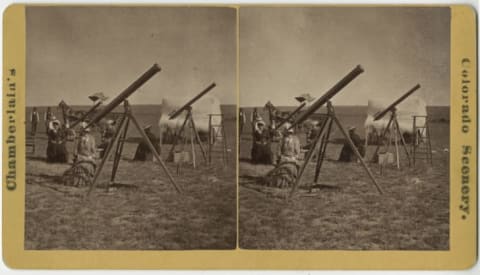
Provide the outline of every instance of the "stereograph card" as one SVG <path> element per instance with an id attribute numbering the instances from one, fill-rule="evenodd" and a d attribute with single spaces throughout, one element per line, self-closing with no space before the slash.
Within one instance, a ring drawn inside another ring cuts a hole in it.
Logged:
<path id="1" fill-rule="evenodd" d="M 3 79 L 3 260 L 9 268 L 30 269 L 455 269 L 468 269 L 477 262 L 477 91 L 476 16 L 473 7 L 458 5 L 415 6 L 377 5 L 338 6 L 318 5 L 14 5 L 4 10 Z"/>

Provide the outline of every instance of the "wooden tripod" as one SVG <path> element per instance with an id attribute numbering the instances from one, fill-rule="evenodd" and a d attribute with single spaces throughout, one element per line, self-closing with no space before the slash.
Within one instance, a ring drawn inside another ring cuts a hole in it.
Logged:
<path id="1" fill-rule="evenodd" d="M 112 141 L 108 145 L 103 157 L 95 174 L 87 194 L 87 196 L 91 193 L 106 162 L 109 158 L 112 152 L 113 147 L 116 146 L 111 176 L 109 185 L 114 183 L 116 174 L 120 161 L 130 121 L 132 121 L 135 127 L 141 135 L 143 140 L 148 146 L 158 163 L 162 168 L 177 191 L 177 192 L 182 193 L 182 189 L 177 184 L 164 163 L 161 159 L 157 151 L 131 111 L 130 106 L 127 100 L 124 100 L 124 106 L 125 110 L 122 116 L 117 130 Z"/>
<path id="2" fill-rule="evenodd" d="M 400 137 L 400 141 L 405 151 L 408 160 L 409 166 L 411 165 L 410 160 L 410 154 L 407 148 L 406 143 L 402 134 L 400 130 L 399 124 L 397 118 L 396 109 L 394 108 L 390 110 L 390 117 L 389 121 L 380 138 L 380 142 L 377 146 L 374 152 L 373 157 L 374 161 L 377 157 L 378 151 L 382 145 L 381 143 L 384 139 L 387 133 L 388 132 L 393 133 L 395 149 L 396 160 L 397 168 L 400 169 L 400 159 L 398 145 L 398 137 Z M 391 143 L 391 139 L 392 135 L 390 133 L 390 137 L 387 143 L 386 148 L 386 152 L 388 152 Z"/>
<path id="3" fill-rule="evenodd" d="M 291 190 L 288 198 L 291 198 L 294 194 L 300 183 L 305 170 L 312 158 L 315 152 L 317 152 L 317 158 L 314 182 L 318 183 L 321 167 L 324 159 L 329 137 L 331 132 L 333 121 L 336 124 L 359 160 L 378 191 L 381 195 L 383 192 L 381 188 L 375 179 L 372 173 L 367 166 L 347 132 L 338 119 L 335 114 L 334 109 L 330 101 L 327 101 L 327 113 L 318 133 L 313 142 L 311 147 L 307 153 L 305 160 L 298 173 L 297 178 Z M 309 184 L 310 191 L 313 188 L 314 184 Z"/>
<path id="4" fill-rule="evenodd" d="M 208 161 L 206 152 L 201 141 L 197 130 L 195 124 L 192 113 L 192 108 L 193 107 L 189 106 L 185 109 L 187 113 L 185 119 L 179 131 L 175 134 L 172 146 L 168 155 L 168 160 L 173 160 L 173 156 L 175 148 L 179 140 L 182 136 L 188 123 L 190 127 L 191 133 L 190 131 L 190 136 L 192 155 L 192 159 L 193 167 L 196 168 L 195 159 L 195 152 L 194 139 L 199 144 L 205 163 L 209 162 Z"/>

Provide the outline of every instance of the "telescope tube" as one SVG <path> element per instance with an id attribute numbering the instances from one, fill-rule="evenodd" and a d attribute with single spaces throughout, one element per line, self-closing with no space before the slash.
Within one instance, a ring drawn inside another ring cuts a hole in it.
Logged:
<path id="1" fill-rule="evenodd" d="M 341 90 L 353 80 L 360 74 L 364 72 L 364 69 L 360 66 L 362 65 L 358 65 L 342 79 L 338 82 L 324 94 L 319 98 L 300 116 L 295 121 L 290 128 L 303 122 L 304 121 L 317 110 L 326 103 Z"/>
<path id="2" fill-rule="evenodd" d="M 119 105 L 139 88 L 152 77 L 162 69 L 156 63 L 136 80 L 116 97 L 108 104 L 95 115 L 92 119 L 87 126 L 87 128 L 99 121 L 106 115 L 112 111 L 116 107 Z"/>
<path id="3" fill-rule="evenodd" d="M 277 125 L 277 128 L 280 128 L 282 126 L 291 119 L 293 118 L 293 116 L 297 114 L 306 104 L 306 102 L 304 102 L 293 111 L 284 119 L 283 119 L 279 125 Z"/>
<path id="4" fill-rule="evenodd" d="M 421 87 L 420 84 L 418 84 L 415 86 L 395 101 L 389 106 L 382 111 L 382 112 L 375 114 L 374 119 L 374 121 L 376 121 L 384 117 L 386 113 L 387 113 L 394 108 L 409 96 Z"/>
<path id="5" fill-rule="evenodd" d="M 207 93 L 215 87 L 216 87 L 216 83 L 213 83 L 210 85 L 201 92 L 199 94 L 189 101 L 183 106 L 172 114 L 169 117 L 170 120 L 174 119 L 182 113 L 182 111 L 186 109 L 190 106 Z"/>

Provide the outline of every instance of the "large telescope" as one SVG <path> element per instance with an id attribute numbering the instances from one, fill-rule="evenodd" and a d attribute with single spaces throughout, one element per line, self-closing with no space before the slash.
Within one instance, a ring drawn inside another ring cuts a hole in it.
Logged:
<path id="1" fill-rule="evenodd" d="M 196 96 L 189 101 L 183 106 L 179 109 L 173 113 L 169 115 L 169 119 L 171 120 L 176 118 L 178 116 L 185 110 L 187 109 L 194 103 L 211 90 L 215 87 L 217 86 L 215 85 L 217 84 L 213 83 L 206 88 Z"/>
<path id="2" fill-rule="evenodd" d="M 376 121 L 384 117 L 388 112 L 392 110 L 399 104 L 403 101 L 413 93 L 421 87 L 420 84 L 418 84 L 415 86 L 399 98 L 395 101 L 389 106 L 382 111 L 375 114 L 374 117 L 374 121 Z"/>
<path id="3" fill-rule="evenodd" d="M 136 80 L 109 103 L 94 116 L 87 126 L 88 127 L 96 123 L 102 119 L 106 115 L 119 105 L 138 89 L 152 77 L 162 69 L 157 65 L 159 64 L 155 64 Z"/>
<path id="4" fill-rule="evenodd" d="M 338 82 L 329 90 L 314 102 L 302 115 L 298 117 L 292 125 L 291 128 L 305 121 L 312 114 L 326 103 L 341 90 L 353 80 L 360 74 L 364 72 L 364 69 L 360 66 L 362 65 L 358 65 L 342 79 Z"/>
<path id="5" fill-rule="evenodd" d="M 287 122 L 291 119 L 305 106 L 306 106 L 306 102 L 304 102 L 293 111 L 284 119 L 283 119 L 279 125 L 277 125 L 277 129 L 284 125 Z"/>

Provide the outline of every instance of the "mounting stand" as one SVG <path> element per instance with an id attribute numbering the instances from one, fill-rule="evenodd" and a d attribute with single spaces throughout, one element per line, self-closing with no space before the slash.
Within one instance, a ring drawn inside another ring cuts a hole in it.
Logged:
<path id="1" fill-rule="evenodd" d="M 393 133 L 395 148 L 395 152 L 396 158 L 397 168 L 400 169 L 400 159 L 398 145 L 398 136 L 400 136 L 400 141 L 405 151 L 408 160 L 409 166 L 411 165 L 410 160 L 410 154 L 407 148 L 406 143 L 400 130 L 399 124 L 397 118 L 396 109 L 394 108 L 390 110 L 390 119 L 380 138 L 380 142 L 384 140 L 387 132 Z M 382 144 L 378 144 L 373 155 L 374 160 L 375 159 Z M 391 143 L 391 139 L 392 135 L 390 134 L 389 140 L 386 146 L 386 152 L 388 152 Z"/>
<path id="2" fill-rule="evenodd" d="M 212 162 L 212 155 L 214 147 L 216 143 L 217 138 L 221 137 L 222 149 L 222 157 L 224 167 L 228 164 L 228 157 L 227 142 L 225 130 L 224 125 L 224 118 L 223 114 L 209 114 L 209 131 L 208 156 L 208 160 L 209 166 Z M 213 124 L 213 117 L 220 117 L 220 124 Z"/>
<path id="3" fill-rule="evenodd" d="M 315 152 L 318 150 L 314 182 L 317 184 L 322 164 L 325 157 L 325 153 L 333 122 L 336 124 L 351 147 L 380 194 L 384 193 L 383 192 L 374 177 L 372 173 L 367 166 L 350 137 L 336 116 L 332 105 L 329 100 L 327 103 L 327 113 L 319 131 L 311 147 L 307 153 L 305 160 L 298 173 L 297 178 L 291 190 L 288 198 L 292 197 L 298 187 L 304 173 L 305 169 L 311 160 Z M 314 184 L 309 184 L 310 191 L 313 188 Z"/>
<path id="4" fill-rule="evenodd" d="M 415 166 L 417 160 L 425 159 L 431 166 L 433 162 L 429 125 L 429 120 L 428 116 L 414 115 L 413 118 L 413 130 L 414 138 L 412 144 L 413 166 Z M 421 123 L 422 119 L 424 122 L 423 126 Z"/>
<path id="5" fill-rule="evenodd" d="M 129 122 L 132 121 L 135 127 L 141 135 L 144 141 L 148 146 L 157 161 L 167 175 L 170 181 L 178 192 L 182 193 L 181 188 L 176 183 L 174 179 L 161 159 L 157 151 L 131 111 L 130 106 L 127 100 L 124 100 L 124 106 L 125 110 L 122 116 L 117 130 L 112 140 L 107 147 L 103 157 L 96 171 L 89 189 L 87 193 L 87 197 L 91 193 L 106 162 L 110 156 L 114 145 L 116 145 L 111 177 L 109 185 L 107 185 L 107 191 L 110 184 L 113 184 L 119 164 L 125 141 L 128 130 Z"/>
<path id="6" fill-rule="evenodd" d="M 185 117 L 185 119 L 179 131 L 175 134 L 173 142 L 173 144 L 168 155 L 168 159 L 169 161 L 173 161 L 173 157 L 174 151 L 179 139 L 181 138 L 185 130 L 188 121 L 191 132 L 190 131 L 191 138 L 190 138 L 192 145 L 191 149 L 192 153 L 193 167 L 196 168 L 195 161 L 195 148 L 193 140 L 192 133 L 193 131 L 193 135 L 196 141 L 199 145 L 205 162 L 207 162 L 207 155 L 199 136 L 198 132 L 196 128 L 194 120 L 192 114 L 192 107 L 188 105 L 185 109 L 187 113 Z"/>

